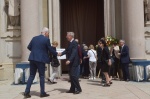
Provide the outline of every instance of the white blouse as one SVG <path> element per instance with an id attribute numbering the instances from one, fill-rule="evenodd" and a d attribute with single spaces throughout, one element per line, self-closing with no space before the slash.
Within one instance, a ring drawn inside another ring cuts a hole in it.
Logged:
<path id="1" fill-rule="evenodd" d="M 89 50 L 87 54 L 88 54 L 89 60 L 89 61 L 94 62 L 96 62 L 97 52 L 95 50 L 91 49 L 92 50 Z"/>

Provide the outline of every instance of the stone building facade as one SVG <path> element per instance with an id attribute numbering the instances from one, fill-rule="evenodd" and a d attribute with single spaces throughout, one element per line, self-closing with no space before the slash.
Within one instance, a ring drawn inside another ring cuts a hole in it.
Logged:
<path id="1" fill-rule="evenodd" d="M 42 27 L 48 27 L 50 30 L 50 37 L 51 41 L 58 41 L 60 45 L 59 46 L 60 49 L 62 43 L 61 40 L 61 19 L 61 6 L 60 1 L 64 2 L 62 1 L 64 0 L 0 0 L 0 67 L 0 78 L 7 79 L 13 79 L 14 68 L 15 68 L 16 63 L 23 62 L 27 62 L 29 51 L 27 50 L 27 46 L 32 37 L 40 34 Z M 103 0 L 104 10 L 104 30 L 105 36 L 110 35 L 117 38 L 125 40 L 130 49 L 130 57 L 133 59 L 145 59 L 149 60 L 150 58 L 150 45 L 149 47 L 150 41 L 150 21 L 148 20 L 149 14 L 149 0 Z M 14 14 L 9 14 L 9 13 L 13 13 Z M 86 2 L 86 0 L 82 1 Z"/>

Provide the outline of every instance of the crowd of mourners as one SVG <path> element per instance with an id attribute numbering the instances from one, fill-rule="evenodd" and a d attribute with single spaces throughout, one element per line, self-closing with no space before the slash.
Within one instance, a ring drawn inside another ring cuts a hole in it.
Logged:
<path id="1" fill-rule="evenodd" d="M 100 78 L 102 79 L 101 82 L 103 85 L 104 86 L 109 86 L 112 84 L 112 80 L 128 81 L 130 80 L 129 73 L 129 69 L 128 69 L 130 61 L 129 53 L 129 49 L 127 45 L 125 45 L 125 41 L 123 40 L 121 40 L 117 43 L 112 44 L 112 46 L 107 46 L 106 41 L 104 38 L 101 38 L 98 42 L 98 46 L 91 45 L 87 46 L 86 44 L 79 45 L 79 49 L 80 47 L 81 51 L 79 51 L 79 54 L 82 54 L 82 61 L 80 65 L 80 72 L 79 70 L 80 77 L 91 80 L 95 80 L 96 78 Z M 78 42 L 78 40 L 76 39 L 74 40 Z"/>
<path id="2" fill-rule="evenodd" d="M 49 36 L 49 29 L 45 27 L 44 27 L 40 35 L 33 37 L 29 44 L 27 48 L 31 51 L 29 56 L 30 66 L 30 75 L 28 79 L 26 88 L 24 93 L 24 97 L 26 98 L 30 98 L 31 97 L 30 93 L 30 89 L 36 74 L 37 69 L 38 70 L 40 79 L 40 87 L 41 91 L 40 93 L 40 97 L 47 97 L 50 95 L 45 92 L 45 66 L 46 62 L 47 64 L 51 63 L 52 68 L 52 72 L 53 72 L 48 79 L 49 82 L 54 83 L 52 84 L 57 83 L 56 80 L 56 76 L 58 73 L 58 66 L 60 66 L 59 60 L 58 60 L 57 56 L 61 56 L 65 55 L 67 56 L 66 65 L 69 69 L 69 73 L 70 83 L 71 84 L 70 89 L 66 92 L 69 93 L 80 94 L 82 91 L 82 89 L 79 82 L 79 78 L 80 76 L 86 79 L 86 78 L 90 80 L 96 80 L 97 78 L 98 77 L 102 79 L 101 84 L 105 87 L 110 87 L 112 83 L 112 79 L 118 79 L 126 81 L 130 81 L 129 72 L 129 66 L 130 60 L 129 53 L 129 49 L 124 40 L 120 40 L 118 44 L 114 43 L 111 47 L 107 45 L 106 40 L 105 38 L 101 38 L 98 42 L 96 49 L 95 46 L 91 44 L 89 47 L 85 44 L 80 45 L 78 39 L 74 39 L 74 32 L 67 32 L 66 38 L 69 43 L 67 48 L 62 52 L 56 52 L 56 47 L 58 46 L 58 42 L 54 41 L 51 47 Z"/>

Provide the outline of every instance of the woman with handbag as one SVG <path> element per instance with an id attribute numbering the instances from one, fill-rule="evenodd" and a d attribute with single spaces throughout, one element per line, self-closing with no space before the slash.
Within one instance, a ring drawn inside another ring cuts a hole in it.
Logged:
<path id="1" fill-rule="evenodd" d="M 96 78 L 96 73 L 97 59 L 97 53 L 94 49 L 94 46 L 92 45 L 90 45 L 89 48 L 90 49 L 87 54 L 88 54 L 89 60 L 89 64 L 90 74 L 90 78 L 88 79 L 92 80 L 95 80 Z"/>
<path id="2" fill-rule="evenodd" d="M 98 44 L 102 49 L 101 59 L 102 65 L 102 72 L 104 73 L 106 80 L 106 84 L 105 82 L 104 87 L 108 87 L 112 84 L 111 80 L 109 76 L 109 71 L 111 64 L 111 59 L 108 47 L 107 46 L 105 40 L 99 40 Z"/>
<path id="3" fill-rule="evenodd" d="M 56 77 L 58 73 L 58 67 L 60 64 L 57 58 L 57 56 L 51 55 L 50 55 L 52 58 L 51 57 L 52 61 L 51 60 L 52 71 L 53 73 L 52 74 L 49 78 L 48 81 L 52 83 L 53 84 L 58 83 L 56 81 Z M 56 47 L 58 46 L 58 42 L 56 41 L 55 40 L 52 44 L 52 48 L 56 51 Z"/>

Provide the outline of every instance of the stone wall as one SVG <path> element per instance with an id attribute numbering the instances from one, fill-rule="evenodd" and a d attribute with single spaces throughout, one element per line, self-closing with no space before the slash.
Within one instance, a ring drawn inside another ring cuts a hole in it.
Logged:
<path id="1" fill-rule="evenodd" d="M 0 64 L 2 67 L 0 68 L 4 68 L 0 71 L 2 73 L 3 71 L 3 78 L 6 79 L 13 79 L 13 75 L 15 64 L 20 61 L 21 55 L 21 40 L 20 42 L 21 33 L 20 26 L 7 26 L 9 25 L 8 23 L 9 19 L 8 15 L 6 11 L 6 7 L 5 0 L 0 0 Z"/>

